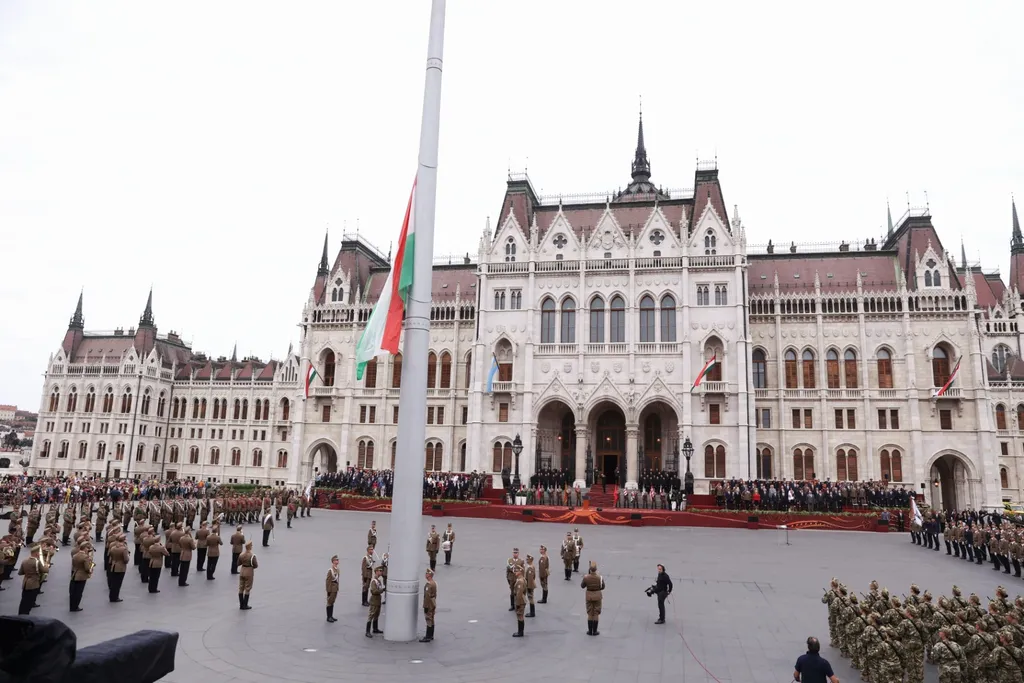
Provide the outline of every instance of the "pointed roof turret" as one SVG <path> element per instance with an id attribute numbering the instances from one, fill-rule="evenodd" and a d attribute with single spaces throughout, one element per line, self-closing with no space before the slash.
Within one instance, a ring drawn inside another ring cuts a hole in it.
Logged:
<path id="1" fill-rule="evenodd" d="M 1014 199 L 1011 199 L 1012 213 L 1012 228 L 1011 253 L 1024 253 L 1024 236 L 1022 234 Z"/>
<path id="2" fill-rule="evenodd" d="M 657 199 L 669 199 L 669 196 L 661 191 L 650 182 L 651 169 L 645 145 L 642 116 L 642 110 L 639 119 L 637 138 L 637 145 L 631 167 L 632 182 L 623 190 L 616 195 L 614 201 L 641 201 Z"/>
<path id="3" fill-rule="evenodd" d="M 961 266 L 966 272 L 967 266 L 967 262 L 965 248 L 964 243 L 962 238 L 961 240 Z"/>
<path id="4" fill-rule="evenodd" d="M 233 347 L 231 358 L 232 363 L 233 362 L 237 362 L 237 343 L 235 343 Z"/>
<path id="5" fill-rule="evenodd" d="M 892 218 L 891 213 L 891 209 L 887 201 L 887 219 L 888 225 L 887 238 L 892 236 L 894 232 L 894 227 Z"/>
<path id="6" fill-rule="evenodd" d="M 152 307 L 152 286 L 149 291 L 148 297 L 144 312 L 141 318 L 140 317 L 139 327 L 154 327 L 155 325 Z"/>
<path id="7" fill-rule="evenodd" d="M 650 164 L 648 159 L 644 141 L 643 124 L 641 111 L 639 117 L 637 144 L 631 170 L 633 181 L 649 181 L 651 173 Z"/>
<path id="8" fill-rule="evenodd" d="M 80 329 L 84 329 L 83 306 L 83 297 L 84 289 L 80 294 L 74 314 L 69 323 L 69 328 Z"/>
<path id="9" fill-rule="evenodd" d="M 317 274 L 318 277 L 325 277 L 329 275 L 330 269 L 328 257 L 328 235 L 325 230 L 325 236 L 322 255 Z"/>

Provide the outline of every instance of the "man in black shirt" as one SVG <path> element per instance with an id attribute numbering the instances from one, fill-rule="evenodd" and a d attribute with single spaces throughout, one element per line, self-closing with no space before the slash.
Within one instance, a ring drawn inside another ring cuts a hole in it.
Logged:
<path id="1" fill-rule="evenodd" d="M 835 675 L 829 662 L 820 656 L 820 643 L 816 637 L 808 637 L 807 642 L 807 653 L 799 657 L 795 665 L 794 680 L 800 683 L 839 683 L 839 679 Z"/>
<path id="2" fill-rule="evenodd" d="M 656 584 L 651 589 L 657 597 L 659 613 L 659 619 L 654 623 L 659 624 L 665 624 L 665 600 L 671 593 L 673 589 L 673 584 L 665 569 L 664 565 L 658 564 L 657 567 L 658 572 Z"/>

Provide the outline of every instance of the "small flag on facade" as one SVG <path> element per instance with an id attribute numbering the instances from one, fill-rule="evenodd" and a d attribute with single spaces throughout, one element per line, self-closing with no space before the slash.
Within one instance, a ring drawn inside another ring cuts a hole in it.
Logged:
<path id="1" fill-rule="evenodd" d="M 962 355 L 957 361 L 947 381 L 941 388 L 937 389 L 933 395 L 933 400 L 943 396 L 948 391 L 959 371 L 962 358 Z"/>
<path id="2" fill-rule="evenodd" d="M 717 363 L 717 354 L 714 354 L 710 360 L 709 359 L 698 374 L 691 388 L 691 392 L 699 386 L 709 374 L 711 370 Z"/>
<path id="3" fill-rule="evenodd" d="M 305 382 L 305 398 L 309 398 L 310 388 L 312 383 L 315 378 L 319 376 L 311 360 L 307 370 Z"/>
<path id="4" fill-rule="evenodd" d="M 488 375 L 486 393 L 493 393 L 493 382 L 495 377 L 499 371 L 499 366 L 495 355 L 492 353 L 492 363 Z"/>

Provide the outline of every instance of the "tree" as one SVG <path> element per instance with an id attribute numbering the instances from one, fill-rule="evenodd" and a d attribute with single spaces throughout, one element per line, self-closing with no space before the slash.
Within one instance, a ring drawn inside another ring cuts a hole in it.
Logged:
<path id="1" fill-rule="evenodd" d="M 16 433 L 14 431 L 10 431 L 4 436 L 3 441 L 3 447 L 9 450 L 13 449 L 18 446 L 19 440 Z"/>

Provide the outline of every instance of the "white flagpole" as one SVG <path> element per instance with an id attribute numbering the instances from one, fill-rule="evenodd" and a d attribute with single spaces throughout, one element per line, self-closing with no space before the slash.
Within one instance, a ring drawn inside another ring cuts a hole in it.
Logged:
<path id="1" fill-rule="evenodd" d="M 388 602 L 384 638 L 389 641 L 408 642 L 417 639 L 419 607 L 419 570 L 422 558 L 422 498 L 423 446 L 425 438 L 427 359 L 430 337 L 430 308 L 432 284 L 432 264 L 445 8 L 445 0 L 432 0 L 415 203 L 415 245 L 413 286 L 408 301 L 404 330 L 402 389 L 399 406 L 400 413 L 390 526 L 394 550 L 389 557 Z"/>

